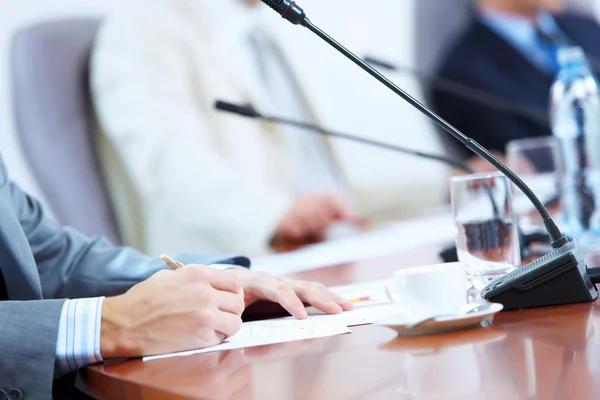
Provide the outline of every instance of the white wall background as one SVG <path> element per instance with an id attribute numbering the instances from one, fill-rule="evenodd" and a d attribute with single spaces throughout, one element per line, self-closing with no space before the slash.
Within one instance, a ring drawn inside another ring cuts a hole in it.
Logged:
<path id="1" fill-rule="evenodd" d="M 303 6 L 311 11 L 311 19 L 327 27 L 328 31 L 357 51 L 370 52 L 375 55 L 384 56 L 394 61 L 409 65 L 413 65 L 414 35 L 414 6 L 418 0 L 304 0 Z M 23 27 L 43 20 L 81 16 L 101 15 L 114 6 L 126 0 L 0 0 L 0 149 L 13 178 L 27 190 L 43 200 L 43 196 L 40 191 L 23 158 L 16 136 L 12 117 L 11 92 L 11 85 L 9 73 L 9 47 L 12 34 Z M 397 112 L 396 120 L 402 122 L 404 126 L 422 129 L 424 122 L 399 103 L 398 110 L 384 109 L 383 113 Z M 349 77 L 347 84 L 357 86 L 362 90 L 364 84 L 365 94 L 382 94 L 381 88 L 376 88 L 369 78 L 357 75 Z M 372 119 L 347 120 L 348 127 L 354 132 L 364 129 L 386 129 L 386 126 L 378 125 L 378 118 L 374 115 Z M 349 115 L 358 115 L 366 95 L 357 101 L 346 99 L 341 99 Z M 600 15 L 600 0 L 591 0 L 595 3 Z M 360 17 L 366 23 L 355 23 Z M 344 125 L 336 127 L 344 130 Z"/>

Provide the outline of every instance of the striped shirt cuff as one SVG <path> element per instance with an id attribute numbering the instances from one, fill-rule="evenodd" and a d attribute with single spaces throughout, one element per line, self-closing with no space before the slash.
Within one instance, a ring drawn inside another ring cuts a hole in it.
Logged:
<path id="1" fill-rule="evenodd" d="M 68 300 L 64 303 L 60 320 L 56 353 L 56 371 L 57 375 L 64 375 L 86 366 L 101 362 L 102 360 L 100 352 L 100 329 L 102 308 L 104 297 L 98 298 Z"/>

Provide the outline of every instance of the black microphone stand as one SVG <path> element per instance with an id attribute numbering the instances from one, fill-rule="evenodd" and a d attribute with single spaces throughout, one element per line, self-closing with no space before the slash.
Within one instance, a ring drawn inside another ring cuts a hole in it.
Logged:
<path id="1" fill-rule="evenodd" d="M 292 24 L 303 26 L 333 47 L 370 75 L 422 113 L 462 143 L 464 146 L 489 162 L 499 170 L 522 191 L 535 207 L 541 217 L 554 249 L 551 253 L 525 266 L 494 280 L 481 292 L 481 296 L 485 299 L 503 304 L 505 310 L 594 301 L 599 296 L 586 270 L 583 251 L 575 240 L 568 241 L 553 220 L 544 205 L 530 188 L 513 172 L 477 142 L 467 136 L 422 104 L 316 26 L 307 18 L 304 10 L 291 0 L 261 0 L 267 5 Z"/>

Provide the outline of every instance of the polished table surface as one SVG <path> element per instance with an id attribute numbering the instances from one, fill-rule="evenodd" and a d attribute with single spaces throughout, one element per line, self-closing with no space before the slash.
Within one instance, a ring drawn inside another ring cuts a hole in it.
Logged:
<path id="1" fill-rule="evenodd" d="M 393 331 L 377 326 L 352 327 L 352 334 L 301 342 L 159 360 L 146 363 L 136 360 L 93 366 L 82 372 L 80 378 L 89 393 L 98 398 L 115 400 L 122 399 L 347 399 L 488 399 L 492 400 L 529 399 L 600 399 L 600 307 L 595 303 L 499 313 L 491 327 L 444 334 L 410 338 L 397 338 Z M 411 250 L 395 256 L 307 272 L 295 276 L 334 285 L 388 278 L 392 272 L 400 268 L 439 262 L 437 255 L 440 247 L 430 246 Z"/>

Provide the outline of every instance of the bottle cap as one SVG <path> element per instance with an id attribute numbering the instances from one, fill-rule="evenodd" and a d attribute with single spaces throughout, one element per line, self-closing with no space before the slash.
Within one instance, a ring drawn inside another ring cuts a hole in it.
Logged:
<path id="1" fill-rule="evenodd" d="M 559 49 L 557 56 L 559 64 L 562 65 L 583 62 L 585 61 L 585 54 L 582 48 L 577 46 L 572 46 Z"/>

